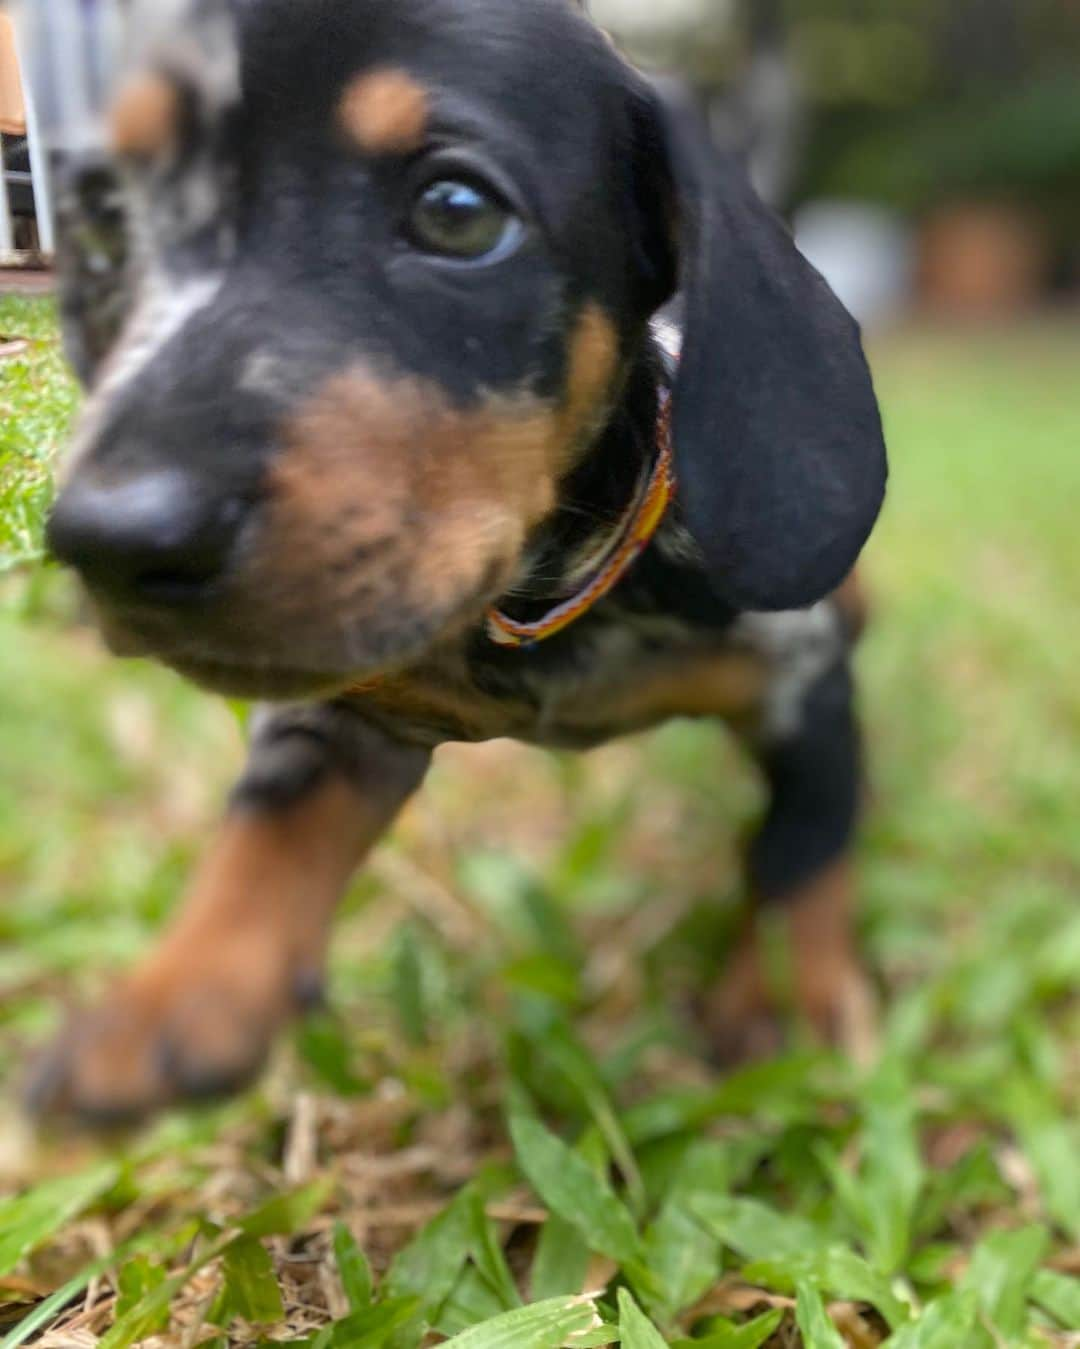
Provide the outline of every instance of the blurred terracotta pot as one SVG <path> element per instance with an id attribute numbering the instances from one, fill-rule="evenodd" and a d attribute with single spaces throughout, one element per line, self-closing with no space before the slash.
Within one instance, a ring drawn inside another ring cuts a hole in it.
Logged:
<path id="1" fill-rule="evenodd" d="M 1046 233 L 1037 215 L 1015 205 L 970 203 L 950 205 L 928 218 L 922 230 L 920 253 L 920 288 L 925 301 L 936 309 L 962 317 L 1006 316 L 1033 306 L 1041 297 L 1049 271 L 1050 251 Z"/>

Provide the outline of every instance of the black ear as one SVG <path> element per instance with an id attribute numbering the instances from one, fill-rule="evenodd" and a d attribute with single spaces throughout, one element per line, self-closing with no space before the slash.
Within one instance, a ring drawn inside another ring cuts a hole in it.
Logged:
<path id="1" fill-rule="evenodd" d="M 850 572 L 880 513 L 888 475 L 880 416 L 857 325 L 815 269 L 802 257 L 786 227 L 757 197 L 736 157 L 717 153 L 693 114 L 655 101 L 652 146 L 675 225 L 679 279 L 686 321 L 684 353 L 674 392 L 673 426 L 683 515 L 702 552 L 717 596 L 740 610 L 781 610 L 807 606 L 828 595 Z"/>

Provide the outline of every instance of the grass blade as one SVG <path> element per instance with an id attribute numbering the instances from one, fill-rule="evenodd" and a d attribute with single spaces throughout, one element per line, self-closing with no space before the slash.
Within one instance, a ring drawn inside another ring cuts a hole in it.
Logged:
<path id="1" fill-rule="evenodd" d="M 338 1222 L 334 1228 L 333 1243 L 334 1256 L 343 1290 L 352 1312 L 364 1311 L 371 1304 L 373 1291 L 373 1278 L 367 1258 L 344 1223 Z"/>
<path id="2" fill-rule="evenodd" d="M 646 1304 L 649 1311 L 669 1321 L 703 1296 L 719 1275 L 721 1259 L 718 1239 L 698 1218 L 692 1210 L 692 1201 L 707 1194 L 725 1196 L 730 1181 L 731 1165 L 728 1148 L 712 1140 L 700 1140 L 689 1147 L 670 1183 L 660 1213 L 645 1235 L 645 1262 L 662 1291 L 662 1306 Z"/>
<path id="3" fill-rule="evenodd" d="M 530 1291 L 534 1301 L 541 1301 L 564 1295 L 573 1295 L 581 1292 L 588 1272 L 589 1256 L 588 1244 L 578 1228 L 557 1214 L 552 1214 L 541 1230 L 531 1276 Z"/>
<path id="4" fill-rule="evenodd" d="M 619 1325 L 622 1349 L 666 1349 L 666 1342 L 652 1323 L 641 1310 L 630 1293 L 625 1289 L 619 1289 Z"/>
<path id="5" fill-rule="evenodd" d="M 418 1344 L 424 1328 L 420 1320 L 421 1304 L 417 1297 L 386 1300 L 353 1314 L 331 1327 L 325 1332 L 324 1349 L 382 1349 L 391 1344 Z M 405 1335 L 404 1341 L 395 1337 Z"/>
<path id="6" fill-rule="evenodd" d="M 1036 1273 L 1031 1284 L 1031 1298 L 1065 1329 L 1075 1331 L 1080 1325 L 1080 1279 L 1059 1273 L 1053 1270 L 1045 1269 Z"/>
<path id="7" fill-rule="evenodd" d="M 588 1298 L 565 1299 L 560 1298 L 514 1310 L 463 1332 L 447 1342 L 446 1349 L 560 1349 L 564 1342 L 575 1334 L 588 1331 L 597 1325 L 599 1319 L 593 1301 Z"/>
<path id="8" fill-rule="evenodd" d="M 395 1298 L 412 1295 L 419 1297 L 426 1311 L 435 1314 L 454 1288 L 468 1257 L 468 1196 L 463 1192 L 398 1254 L 388 1272 L 383 1286 L 387 1295 Z"/>
<path id="9" fill-rule="evenodd" d="M 9 1274 L 22 1258 L 30 1254 L 68 1222 L 81 1214 L 114 1186 L 119 1176 L 119 1167 L 110 1161 L 81 1174 L 43 1183 L 25 1194 L 0 1204 L 0 1278 Z"/>
<path id="10" fill-rule="evenodd" d="M 902 1268 L 910 1250 L 915 1217 L 926 1178 L 916 1131 L 916 1114 L 913 1102 L 916 1096 L 906 1071 L 896 1062 L 883 1065 L 867 1088 L 865 1119 L 864 1162 L 857 1186 L 865 1214 L 864 1227 L 867 1252 L 876 1268 L 886 1275 Z"/>
<path id="11" fill-rule="evenodd" d="M 243 1233 L 252 1237 L 286 1236 L 292 1235 L 308 1224 L 324 1205 L 333 1187 L 331 1180 L 321 1179 L 307 1186 L 274 1197 L 237 1224 Z"/>
<path id="12" fill-rule="evenodd" d="M 244 1236 L 231 1243 L 224 1253 L 222 1262 L 224 1279 L 225 1306 L 229 1318 L 238 1317 L 257 1325 L 272 1325 L 284 1318 L 284 1305 L 270 1256 L 259 1239 L 249 1236 Z"/>
<path id="13" fill-rule="evenodd" d="M 887 1341 L 887 1349 L 962 1349 L 974 1349 L 988 1342 L 988 1336 L 978 1336 L 976 1321 L 978 1313 L 978 1303 L 973 1291 L 945 1295 L 932 1303 L 918 1320 L 904 1327 Z"/>
<path id="14" fill-rule="evenodd" d="M 548 1207 L 582 1232 L 592 1249 L 622 1263 L 638 1261 L 641 1255 L 641 1243 L 629 1212 L 583 1159 L 535 1118 L 519 1113 L 511 1116 L 510 1129 L 518 1161 L 529 1181 Z"/>
<path id="15" fill-rule="evenodd" d="M 163 1238 L 159 1233 L 150 1232 L 143 1234 L 88 1265 L 37 1306 L 0 1340 L 0 1349 L 17 1349 L 43 1329 L 95 1279 L 121 1265 L 144 1248 L 151 1247 L 158 1251 L 171 1250 L 174 1243 Z"/>
<path id="16" fill-rule="evenodd" d="M 1031 1226 L 1012 1232 L 996 1232 L 987 1237 L 976 1247 L 963 1285 L 975 1292 L 982 1310 L 998 1332 L 1010 1342 L 1020 1336 L 1026 1325 L 1028 1299 L 1036 1272 L 1050 1248 L 1051 1240 L 1049 1232 L 1041 1226 Z"/>
<path id="17" fill-rule="evenodd" d="M 125 1261 L 118 1266 L 117 1286 L 116 1319 L 125 1316 L 139 1301 L 148 1296 L 167 1279 L 167 1272 L 163 1265 L 151 1261 L 148 1256 L 141 1255 Z"/>
<path id="18" fill-rule="evenodd" d="M 743 1272 L 745 1277 L 781 1291 L 792 1291 L 798 1282 L 808 1282 L 835 1297 L 874 1304 L 893 1329 L 907 1322 L 911 1312 L 896 1295 L 889 1281 L 854 1251 L 839 1243 L 832 1243 L 808 1220 L 780 1214 L 755 1200 L 703 1195 L 692 1203 L 692 1209 L 716 1236 L 750 1263 Z"/>
<path id="19" fill-rule="evenodd" d="M 845 1343 L 829 1317 L 820 1294 L 811 1284 L 800 1283 L 797 1292 L 796 1320 L 806 1349 L 845 1349 Z"/>
<path id="20" fill-rule="evenodd" d="M 521 1305 L 521 1300 L 494 1225 L 486 1213 L 482 1196 L 474 1189 L 470 1194 L 467 1202 L 468 1218 L 468 1247 L 470 1256 L 477 1271 L 498 1299 L 504 1310 L 511 1310 Z"/>
<path id="21" fill-rule="evenodd" d="M 639 1217 L 644 1212 L 646 1201 L 644 1188 L 633 1152 L 616 1112 L 606 1085 L 597 1068 L 595 1060 L 566 1021 L 562 1019 L 551 1019 L 543 1028 L 541 1033 L 529 1036 L 536 1052 L 549 1060 L 561 1079 L 577 1093 L 583 1110 L 593 1121 L 603 1137 L 626 1183 L 628 1198 Z"/>
<path id="22" fill-rule="evenodd" d="M 771 1339 L 784 1320 L 784 1312 L 776 1309 L 740 1326 L 727 1323 L 713 1329 L 701 1339 L 678 1341 L 674 1349 L 758 1349 Z"/>

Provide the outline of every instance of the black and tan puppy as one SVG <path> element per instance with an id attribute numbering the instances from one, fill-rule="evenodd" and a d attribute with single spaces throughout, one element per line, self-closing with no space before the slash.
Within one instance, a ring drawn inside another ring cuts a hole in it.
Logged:
<path id="1" fill-rule="evenodd" d="M 159 948 L 104 1004 L 71 1027 L 37 1076 L 38 1103 L 110 1118 L 236 1085 L 258 1068 L 278 1027 L 319 988 L 333 911 L 351 875 L 420 782 L 438 743 L 511 736 L 540 745 L 585 748 L 677 715 L 726 718 L 763 768 L 772 802 L 749 857 L 749 887 L 759 905 L 785 906 L 795 933 L 797 990 L 807 1014 L 828 1032 L 854 977 L 848 860 L 861 782 L 848 655 L 861 618 L 850 573 L 880 510 L 887 474 L 879 415 L 855 325 L 730 161 L 715 154 L 688 118 L 671 109 L 567 0 L 212 0 L 152 43 L 112 109 L 113 151 L 121 168 L 128 248 L 116 281 L 127 311 L 115 341 L 75 334 L 93 390 L 49 533 L 56 556 L 80 571 L 115 650 L 154 656 L 213 690 L 272 702 L 258 719 L 249 768 L 184 908 Z M 755 1038 L 769 1009 L 752 930 L 716 999 L 717 1029 L 727 1048 Z M 679 292 L 685 331 L 674 335 L 654 317 Z"/>

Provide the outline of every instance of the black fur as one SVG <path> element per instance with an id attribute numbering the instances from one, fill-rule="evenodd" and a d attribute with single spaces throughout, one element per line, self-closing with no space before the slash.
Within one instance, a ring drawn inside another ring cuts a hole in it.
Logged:
<path id="1" fill-rule="evenodd" d="M 398 789 L 403 797 L 420 784 L 431 757 L 423 750 L 405 750 L 397 740 L 389 746 L 385 737 L 348 705 L 327 704 L 289 707 L 258 712 L 252 728 L 251 747 L 246 771 L 232 793 L 233 809 L 257 812 L 286 810 L 305 798 L 336 774 L 363 791 L 376 773 L 382 785 Z"/>
<path id="2" fill-rule="evenodd" d="M 854 693 L 850 668 L 846 659 L 834 665 L 809 692 L 805 700 L 801 724 L 793 734 L 775 744 L 763 746 L 759 756 L 771 792 L 767 817 L 751 848 L 749 872 L 754 891 L 766 903 L 784 899 L 842 855 L 851 843 L 857 821 L 862 776 L 860 738 L 854 711 Z"/>
<path id="3" fill-rule="evenodd" d="M 641 116 L 648 149 L 644 162 L 655 186 L 650 199 L 674 214 L 680 286 L 685 303 L 685 350 L 675 390 L 675 438 L 686 519 L 703 552 L 717 593 L 737 609 L 784 610 L 811 604 L 836 587 L 851 570 L 876 521 L 884 499 L 887 465 L 879 411 L 856 323 L 797 249 L 784 224 L 757 198 L 739 162 L 711 147 L 692 113 L 673 103 L 656 102 Z"/>

